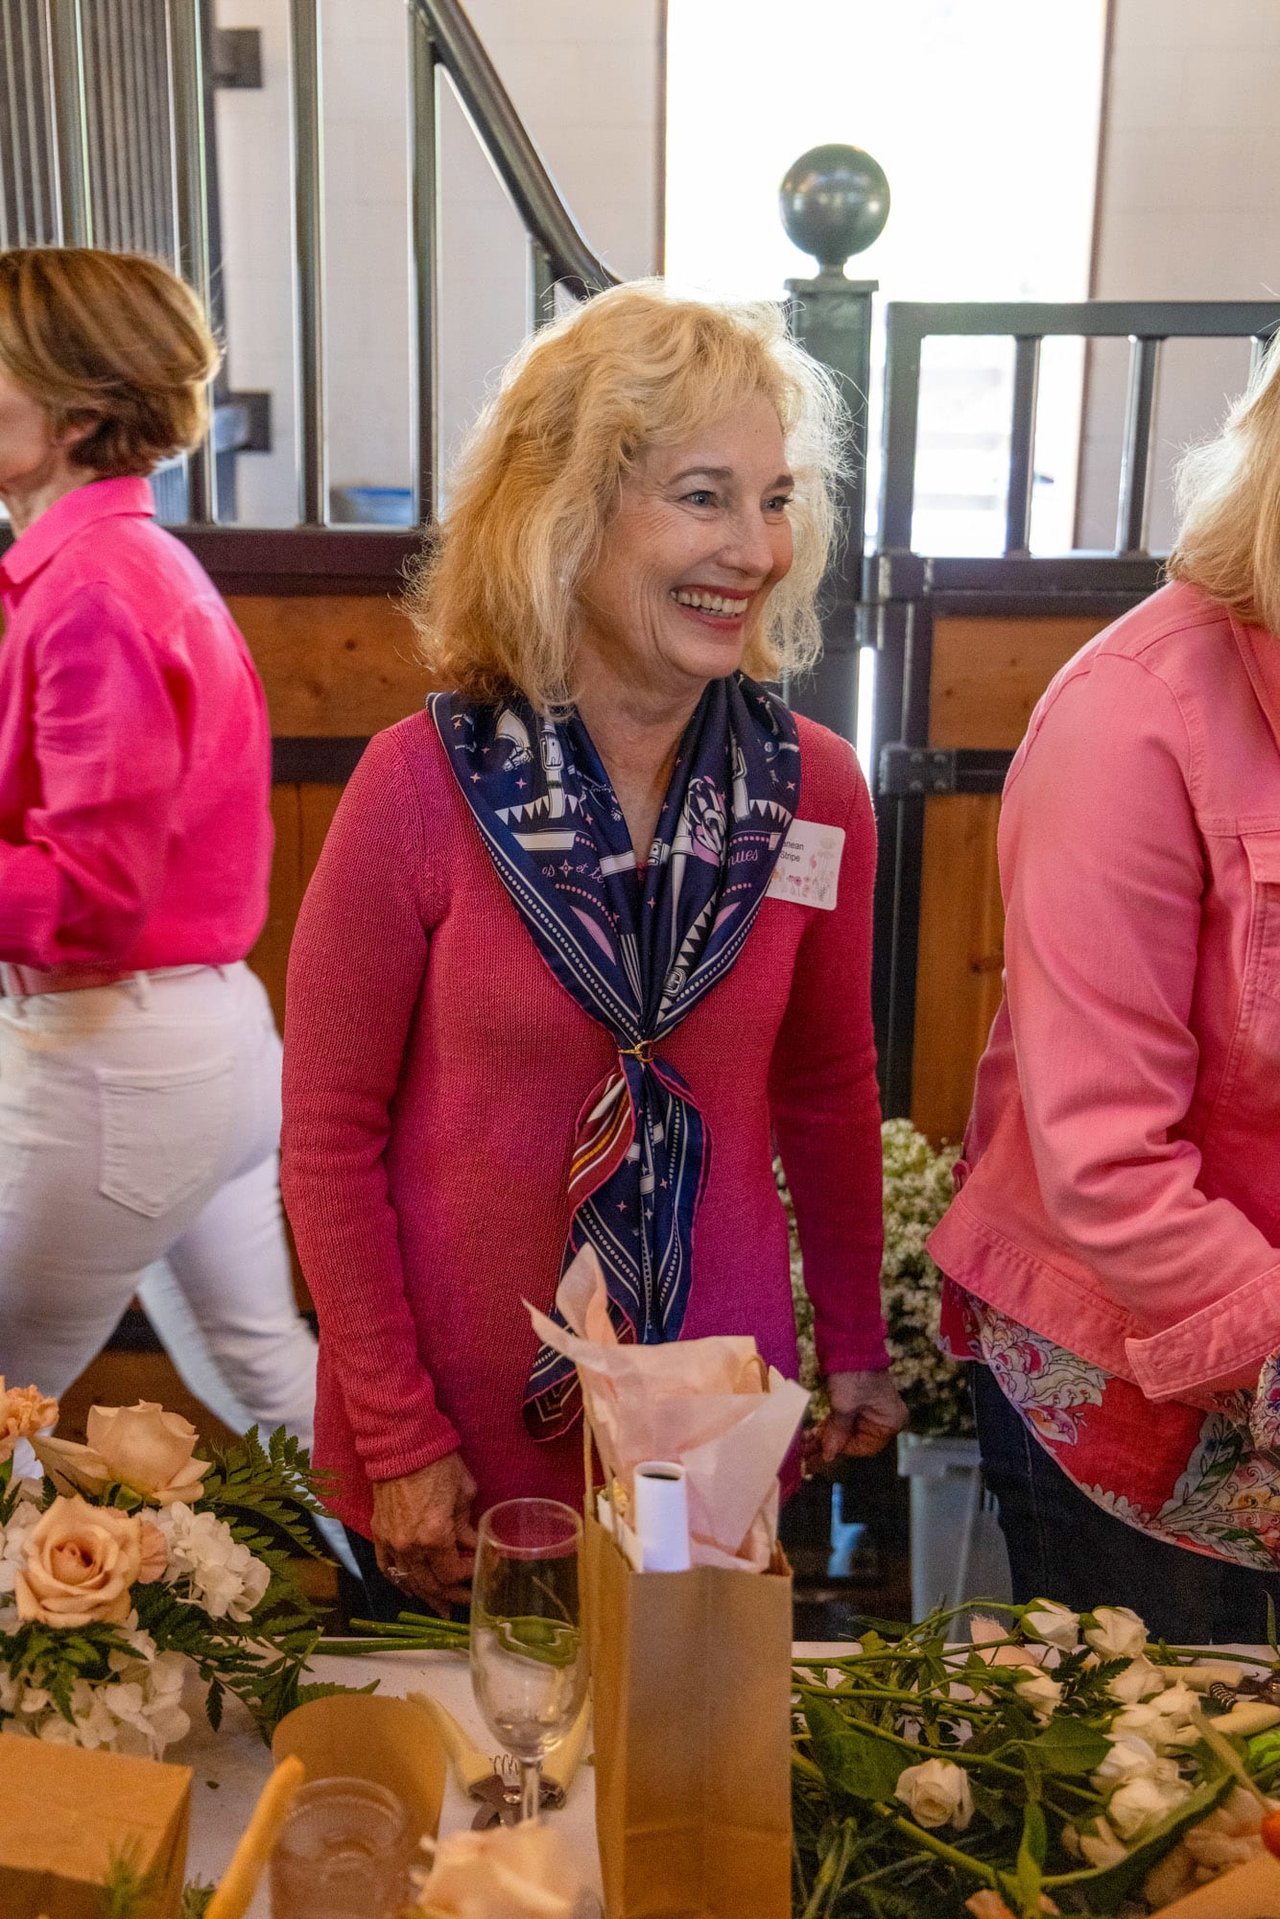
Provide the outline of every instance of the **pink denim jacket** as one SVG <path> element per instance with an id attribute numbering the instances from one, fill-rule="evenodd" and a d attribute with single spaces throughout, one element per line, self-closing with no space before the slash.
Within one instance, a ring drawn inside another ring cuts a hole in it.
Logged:
<path id="1" fill-rule="evenodd" d="M 1262 1357 L 1280 1345 L 1280 638 L 1243 624 L 1194 588 L 1171 584 L 1091 641 L 1058 675 L 1038 705 L 1007 782 L 998 837 L 1005 914 L 1005 993 L 978 1074 L 956 1200 L 929 1243 L 936 1261 L 962 1287 L 1107 1371 L 1134 1381 L 1151 1400 L 1202 1398 L 1211 1385 L 1251 1383 Z"/>

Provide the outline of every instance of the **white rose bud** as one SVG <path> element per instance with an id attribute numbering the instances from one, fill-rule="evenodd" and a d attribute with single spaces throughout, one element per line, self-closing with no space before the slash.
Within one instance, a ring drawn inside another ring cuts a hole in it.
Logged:
<path id="1" fill-rule="evenodd" d="M 1168 1760 L 1161 1759 L 1152 1745 L 1143 1737 L 1130 1733 L 1112 1739 L 1108 1755 L 1091 1775 L 1092 1782 L 1100 1792 L 1133 1778 L 1176 1776 L 1176 1765 Z"/>
<path id="2" fill-rule="evenodd" d="M 1080 1619 L 1078 1614 L 1057 1602 L 1038 1599 L 1024 1610 L 1021 1622 L 1023 1631 L 1030 1636 L 1056 1648 L 1063 1653 L 1070 1653 L 1076 1650 L 1079 1644 Z"/>
<path id="3" fill-rule="evenodd" d="M 1080 1829 L 1077 1836 L 1079 1852 L 1092 1867 L 1105 1869 L 1118 1864 L 1129 1856 L 1126 1848 L 1105 1816 L 1099 1816 L 1090 1825 Z"/>
<path id="4" fill-rule="evenodd" d="M 1062 1695 L 1062 1685 L 1046 1673 L 1040 1672 L 1032 1673 L 1028 1672 L 1025 1677 L 1019 1676 L 1015 1683 L 1015 1690 L 1019 1699 L 1032 1710 L 1037 1718 L 1047 1720 L 1061 1703 Z"/>
<path id="5" fill-rule="evenodd" d="M 960 1832 L 967 1828 L 973 1816 L 973 1801 L 968 1779 L 963 1769 L 954 1763 L 939 1759 L 932 1759 L 906 1769 L 900 1774 L 895 1791 L 920 1827 L 933 1828 L 950 1825 Z"/>
<path id="6" fill-rule="evenodd" d="M 1134 1778 L 1121 1785 L 1111 1796 L 1107 1808 L 1107 1815 L 1112 1825 L 1124 1840 L 1132 1842 L 1140 1839 L 1187 1797 L 1192 1787 L 1181 1779 Z"/>
<path id="7" fill-rule="evenodd" d="M 1147 1628 L 1139 1616 L 1128 1607 L 1099 1606 L 1092 1615 L 1092 1624 L 1085 1625 L 1083 1636 L 1087 1644 L 1104 1659 L 1135 1658 L 1144 1652 L 1148 1641 Z"/>
<path id="8" fill-rule="evenodd" d="M 1160 1670 L 1142 1655 L 1131 1659 L 1128 1666 L 1108 1682 L 1107 1693 L 1121 1704 L 1128 1705 L 1164 1691 L 1164 1678 Z"/>

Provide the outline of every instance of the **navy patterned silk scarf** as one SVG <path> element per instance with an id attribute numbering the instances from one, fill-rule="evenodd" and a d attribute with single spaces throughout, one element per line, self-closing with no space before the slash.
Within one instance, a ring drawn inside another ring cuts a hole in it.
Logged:
<path id="1" fill-rule="evenodd" d="M 797 803 L 801 764 L 794 720 L 781 700 L 740 675 L 710 683 L 685 731 L 644 872 L 638 872 L 625 820 L 592 741 L 578 716 L 552 723 L 520 698 L 500 708 L 437 693 L 427 703 L 451 764 L 497 871 L 545 961 L 579 1006 L 606 1028 L 618 1047 L 618 1064 L 592 1092 L 579 1115 L 569 1181 L 571 1224 L 562 1270 L 585 1243 L 594 1246 L 606 1278 L 611 1319 L 621 1341 L 655 1343 L 679 1338 L 689 1299 L 693 1221 L 709 1167 L 710 1137 L 688 1086 L 656 1049 L 734 964 L 759 910 Z M 550 1440 L 571 1429 L 581 1410 L 572 1363 L 544 1346 L 531 1374 L 523 1411 L 533 1437 Z"/>

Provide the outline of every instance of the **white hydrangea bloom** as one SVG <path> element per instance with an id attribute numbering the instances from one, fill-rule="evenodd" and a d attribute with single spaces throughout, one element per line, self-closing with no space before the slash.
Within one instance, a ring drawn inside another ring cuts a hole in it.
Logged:
<path id="1" fill-rule="evenodd" d="M 20 1496 L 7 1525 L 0 1529 L 0 1595 L 11 1596 L 14 1592 L 17 1574 L 23 1564 L 27 1538 L 42 1516 L 36 1497 L 37 1489 L 35 1482 L 23 1481 Z"/>
<path id="2" fill-rule="evenodd" d="M 47 1690 L 32 1686 L 0 1686 L 0 1710 L 16 1712 L 16 1717 L 5 1722 L 5 1731 L 27 1734 L 49 1743 L 110 1750 L 140 1757 L 160 1758 L 167 1747 L 190 1731 L 190 1718 L 180 1704 L 187 1662 L 179 1653 L 157 1653 L 150 1635 L 132 1629 L 125 1633 L 129 1648 L 111 1654 L 112 1677 L 104 1682 L 76 1681 L 71 1690 L 69 1720 L 56 1708 Z"/>
<path id="3" fill-rule="evenodd" d="M 197 1513 L 180 1501 L 159 1509 L 151 1519 L 164 1536 L 170 1561 L 163 1578 L 214 1618 L 227 1618 L 239 1622 L 247 1621 L 265 1593 L 270 1581 L 269 1567 L 235 1539 L 226 1523 L 210 1513 Z"/>

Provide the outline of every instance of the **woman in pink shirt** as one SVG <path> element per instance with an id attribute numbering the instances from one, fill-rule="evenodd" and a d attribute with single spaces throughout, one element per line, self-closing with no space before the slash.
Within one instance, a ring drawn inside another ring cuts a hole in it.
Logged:
<path id="1" fill-rule="evenodd" d="M 600 1255 L 619 1337 L 641 1341 L 752 1332 L 769 1363 L 797 1368 L 786 1232 L 770 1166 L 775 1135 L 791 1180 L 833 1411 L 820 1440 L 826 1456 L 881 1446 L 905 1417 L 887 1368 L 879 1306 L 882 1171 L 868 984 L 874 837 L 868 794 L 848 744 L 790 713 L 758 680 L 813 659 L 814 601 L 831 530 L 832 400 L 819 370 L 787 340 L 775 309 L 718 310 L 640 286 L 613 290 L 536 336 L 477 429 L 414 607 L 435 692 L 426 710 L 373 741 L 343 799 L 298 921 L 290 965 L 285 1077 L 284 1194 L 322 1326 L 316 1446 L 358 1550 L 379 1610 L 461 1598 L 478 1511 L 513 1494 L 582 1499 L 582 1451 L 572 1370 L 536 1341 L 523 1301 L 550 1309 L 565 1261 L 585 1243 Z"/>
<path id="2" fill-rule="evenodd" d="M 999 1499 L 1018 1598 L 1041 1594 L 1077 1608 L 1124 1602 L 1168 1639 L 1257 1641 L 1265 1637 L 1267 1595 L 1280 1596 L 1280 878 L 1280 352 L 1275 346 L 1220 438 L 1184 468 L 1182 533 L 1168 568 L 1174 581 L 1098 637 L 1061 671 L 1040 703 L 1008 777 L 1000 825 L 1000 867 L 1006 911 L 1006 990 L 979 1073 L 955 1202 L 930 1243 L 951 1282 L 943 1326 L 954 1351 L 972 1358 L 984 1469 Z"/>
<path id="3" fill-rule="evenodd" d="M 163 1331 L 177 1324 L 210 1349 L 213 1361 L 179 1346 L 173 1356 L 218 1406 L 310 1437 L 316 1347 L 295 1309 L 276 1186 L 280 1049 L 263 989 L 243 964 L 265 916 L 270 855 L 270 736 L 262 691 L 242 638 L 198 562 L 155 523 L 147 473 L 202 437 L 216 349 L 194 295 L 162 267 L 144 258 L 56 247 L 0 253 L 0 493 L 16 536 L 0 558 L 5 637 L 0 652 L 0 1372 L 59 1395 L 99 1351 L 137 1290 Z"/>

